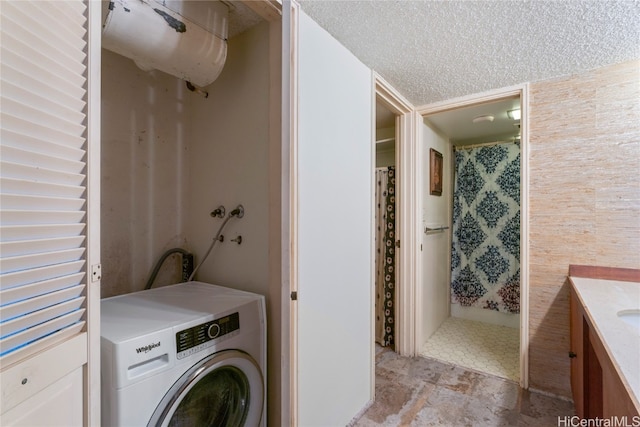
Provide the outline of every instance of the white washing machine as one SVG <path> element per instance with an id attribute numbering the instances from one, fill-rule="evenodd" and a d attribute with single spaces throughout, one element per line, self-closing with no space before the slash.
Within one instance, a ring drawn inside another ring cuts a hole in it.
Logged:
<path id="1" fill-rule="evenodd" d="M 103 299 L 101 303 L 102 409 L 102 426 L 246 426 L 266 426 L 266 325 L 264 296 L 200 282 L 189 282 Z"/>

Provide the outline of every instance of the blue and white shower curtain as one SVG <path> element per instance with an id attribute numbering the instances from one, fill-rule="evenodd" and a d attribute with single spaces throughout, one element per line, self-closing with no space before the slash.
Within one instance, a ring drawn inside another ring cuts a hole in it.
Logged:
<path id="1" fill-rule="evenodd" d="M 467 307 L 471 306 L 509 313 L 519 313 L 520 307 L 520 145 L 511 143 L 468 149 L 462 149 L 455 152 L 455 165 L 451 267 L 452 271 L 452 302 Z"/>

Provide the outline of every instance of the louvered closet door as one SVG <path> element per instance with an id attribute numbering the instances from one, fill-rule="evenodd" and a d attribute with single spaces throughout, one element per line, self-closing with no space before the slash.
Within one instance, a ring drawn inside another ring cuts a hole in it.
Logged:
<path id="1" fill-rule="evenodd" d="M 16 387 L 5 371 L 64 343 L 76 342 L 86 333 L 87 239 L 87 15 L 87 5 L 82 1 L 1 1 L 0 139 L 0 363 L 3 373 L 3 387 Z M 19 398 L 8 399 L 3 391 L 2 413 L 21 402 Z M 42 389 L 47 383 L 41 378 L 24 378 L 23 387 L 36 380 Z M 85 355 L 77 359 L 81 367 L 86 361 L 86 344 L 81 350 Z"/>

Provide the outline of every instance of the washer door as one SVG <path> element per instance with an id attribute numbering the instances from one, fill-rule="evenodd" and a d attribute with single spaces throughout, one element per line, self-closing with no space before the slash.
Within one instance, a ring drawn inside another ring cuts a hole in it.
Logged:
<path id="1" fill-rule="evenodd" d="M 147 426 L 163 427 L 168 426 L 175 427 L 198 426 L 227 427 L 256 426 L 260 424 L 264 402 L 264 382 L 262 374 L 256 362 L 247 354 L 238 350 L 227 350 L 207 356 L 191 368 L 174 384 L 159 404 Z"/>

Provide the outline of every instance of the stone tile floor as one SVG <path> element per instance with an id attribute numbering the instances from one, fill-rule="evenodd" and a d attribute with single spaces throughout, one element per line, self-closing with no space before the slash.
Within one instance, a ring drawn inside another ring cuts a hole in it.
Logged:
<path id="1" fill-rule="evenodd" d="M 351 425 L 360 427 L 373 426 L 474 426 L 489 427 L 494 426 L 549 427 L 558 426 L 558 417 L 571 416 L 575 414 L 572 402 L 520 389 L 518 383 L 493 376 L 472 371 L 424 357 L 409 358 L 400 356 L 388 349 L 376 346 L 376 400 L 358 420 L 353 421 Z"/>

